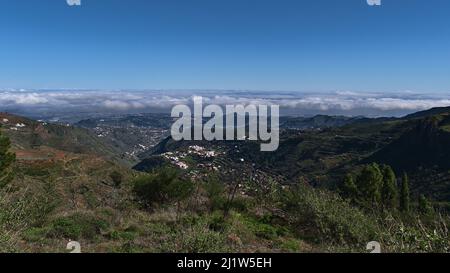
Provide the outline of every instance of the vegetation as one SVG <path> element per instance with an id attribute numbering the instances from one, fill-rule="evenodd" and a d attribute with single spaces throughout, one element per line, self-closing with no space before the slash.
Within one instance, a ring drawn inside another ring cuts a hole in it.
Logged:
<path id="1" fill-rule="evenodd" d="M 184 180 L 180 178 L 176 170 L 171 168 L 165 168 L 165 169 L 146 175 L 138 177 L 133 183 L 133 191 L 145 207 L 151 207 L 154 205 L 162 204 L 174 201 L 178 203 L 187 198 L 193 192 L 193 183 L 189 180 Z"/>
<path id="2" fill-rule="evenodd" d="M 419 195 L 417 206 L 417 210 L 412 210 L 408 179 L 408 175 L 405 172 L 402 177 L 400 186 L 398 189 L 396 175 L 390 166 L 384 165 L 380 167 L 376 164 L 372 163 L 363 167 L 361 171 L 357 176 L 358 186 L 353 183 L 353 177 L 348 173 L 341 186 L 341 195 L 352 203 L 356 207 L 362 210 L 364 214 L 370 216 L 373 220 L 371 225 L 367 225 L 365 229 L 375 231 L 371 236 L 381 242 L 389 251 L 398 252 L 444 252 L 448 251 L 450 246 L 449 235 L 447 228 L 449 218 L 440 214 L 436 214 L 432 205 L 424 195 Z M 379 188 L 381 185 L 381 197 L 377 200 Z M 360 220 L 359 223 L 354 223 L 355 226 L 359 226 Z"/>
<path id="3" fill-rule="evenodd" d="M 402 178 L 402 184 L 400 194 L 400 210 L 403 212 L 408 213 L 410 210 L 410 200 L 409 181 L 408 176 L 405 172 Z"/>
<path id="4" fill-rule="evenodd" d="M 85 153 L 88 148 L 77 152 L 64 150 L 66 143 L 52 134 L 71 135 L 70 128 L 53 128 L 48 132 L 52 137 L 44 138 L 39 134 L 29 139 L 15 134 L 13 140 L 27 142 L 13 147 L 27 147 L 16 162 L 9 150 L 10 142 L 1 136 L 1 177 L 9 177 L 0 192 L 0 252 L 64 252 L 69 239 L 81 242 L 83 252 L 356 252 L 365 252 L 366 243 L 374 240 L 381 242 L 382 252 L 450 252 L 450 239 L 447 227 L 450 219 L 434 195 L 426 191 L 419 195 L 422 186 L 418 181 L 417 171 L 399 170 L 396 166 L 359 160 L 357 154 L 372 154 L 374 147 L 384 146 L 384 138 L 368 130 L 396 128 L 397 124 L 391 123 L 382 125 L 352 125 L 348 127 L 325 130 L 309 135 L 287 135 L 279 152 L 266 156 L 254 152 L 252 144 L 228 144 L 240 150 L 234 154 L 229 150 L 226 158 L 203 159 L 202 164 L 217 160 L 222 165 L 222 169 L 191 168 L 181 171 L 160 163 L 152 167 L 149 173 L 135 171 L 92 153 Z M 285 172 L 291 183 L 278 179 L 280 172 Z M 240 159 L 247 155 L 255 157 L 242 163 Z M 188 164 L 194 166 L 198 159 L 193 156 Z M 365 141 L 357 139 L 367 133 Z M 266 171 L 268 167 L 275 170 L 272 174 Z M 317 143 L 326 143 L 318 149 Z M 185 144 L 178 143 L 177 150 Z M 35 147 L 28 146 L 30 140 Z M 236 158 L 240 164 L 232 163 Z M 337 192 L 336 181 L 340 181 Z"/>
<path id="5" fill-rule="evenodd" d="M 123 176 L 119 171 L 115 170 L 112 173 L 111 171 L 110 177 L 112 180 L 116 188 L 120 188 L 121 185 L 123 181 Z"/>
<path id="6" fill-rule="evenodd" d="M 11 142 L 10 142 L 9 138 L 6 137 L 2 135 L 1 130 L 0 131 L 0 189 L 4 187 L 12 180 L 13 176 L 12 169 L 11 167 L 15 159 L 15 154 L 14 154 L 9 151 L 10 149 Z"/>
<path id="7" fill-rule="evenodd" d="M 393 209 L 397 207 L 398 201 L 398 196 L 397 179 L 395 174 L 393 170 L 390 166 L 386 165 L 383 165 L 382 168 L 383 181 L 382 190 L 382 196 L 383 206 L 387 209 Z"/>

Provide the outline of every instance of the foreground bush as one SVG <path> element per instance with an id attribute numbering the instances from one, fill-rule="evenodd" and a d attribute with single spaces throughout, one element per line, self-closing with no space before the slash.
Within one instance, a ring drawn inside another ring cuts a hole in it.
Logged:
<path id="1" fill-rule="evenodd" d="M 54 220 L 51 225 L 51 229 L 49 232 L 49 236 L 53 237 L 70 239 L 77 240 L 82 238 L 87 239 L 93 239 L 100 234 L 102 230 L 108 228 L 109 224 L 105 221 L 93 215 L 89 214 L 80 213 L 76 213 L 66 217 L 61 217 Z"/>
<path id="2" fill-rule="evenodd" d="M 169 168 L 165 168 L 154 173 L 141 176 L 134 181 L 133 191 L 141 203 L 146 207 L 150 207 L 156 204 L 162 204 L 173 201 L 179 202 L 187 198 L 192 194 L 194 187 L 190 180 L 184 180 L 180 179 L 179 174 L 174 170 Z"/>
<path id="3" fill-rule="evenodd" d="M 21 238 L 21 233 L 32 226 L 39 224 L 46 219 L 47 215 L 53 208 L 53 204 L 40 194 L 32 193 L 27 190 L 25 190 L 18 192 L 13 192 L 6 189 L 0 189 L 0 252 L 10 252 L 23 251 L 23 249 L 18 249 L 17 245 Z"/>
<path id="4" fill-rule="evenodd" d="M 353 245 L 358 244 L 363 245 L 372 240 L 376 233 L 377 228 L 376 221 L 373 220 L 358 209 L 353 207 L 347 202 L 335 194 L 325 191 L 315 189 L 303 185 L 299 185 L 285 192 L 282 197 L 282 209 L 288 214 L 289 220 L 298 233 L 305 235 L 318 242 L 327 245 Z"/>
<path id="5" fill-rule="evenodd" d="M 389 215 L 384 217 L 380 218 L 380 231 L 377 238 L 384 247 L 384 252 L 420 253 L 446 253 L 450 251 L 450 235 L 444 218 L 440 216 L 436 216 L 431 222 L 425 224 L 419 216 L 413 217 L 406 224 L 400 217 Z"/>
<path id="6" fill-rule="evenodd" d="M 198 218 L 189 223 L 186 223 L 186 226 L 173 228 L 166 241 L 162 245 L 161 252 L 188 253 L 220 253 L 229 251 L 229 247 L 227 245 L 227 238 L 225 232 L 219 232 L 212 230 L 206 218 Z"/>
<path id="7" fill-rule="evenodd" d="M 287 214 L 288 223 L 297 235 L 320 244 L 333 251 L 349 251 L 364 252 L 366 244 L 370 241 L 377 241 L 381 244 L 383 252 L 405 252 L 409 253 L 426 252 L 450 252 L 450 235 L 447 228 L 447 218 L 441 216 L 430 219 L 425 223 L 420 215 L 404 214 L 398 213 L 394 214 L 379 212 L 369 212 L 353 206 L 336 194 L 304 185 L 299 185 L 283 192 L 280 201 L 282 211 Z"/>

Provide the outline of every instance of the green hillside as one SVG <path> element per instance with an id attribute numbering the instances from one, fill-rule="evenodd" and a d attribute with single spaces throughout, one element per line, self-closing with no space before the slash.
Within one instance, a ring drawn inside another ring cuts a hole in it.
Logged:
<path id="1" fill-rule="evenodd" d="M 28 155 L 30 160 L 36 157 L 48 157 L 45 150 L 50 149 L 73 153 L 90 154 L 102 157 L 125 164 L 129 163 L 121 156 L 120 150 L 104 141 L 88 130 L 81 128 L 68 125 L 61 125 L 37 121 L 22 117 L 12 115 L 5 113 L 0 113 L 0 124 L 2 124 L 4 134 L 10 138 L 13 144 L 13 149 L 19 152 L 26 159 Z"/>
<path id="2" fill-rule="evenodd" d="M 221 151 L 223 153 L 209 162 L 224 168 L 239 168 L 244 174 L 255 168 L 264 173 L 283 183 L 296 183 L 300 180 L 306 181 L 311 185 L 335 189 L 349 170 L 358 169 L 361 165 L 373 162 L 391 165 L 396 172 L 400 174 L 405 171 L 410 173 L 412 189 L 414 194 L 425 193 L 437 201 L 444 202 L 450 202 L 450 182 L 448 172 L 450 168 L 450 114 L 443 109 L 420 113 L 423 117 L 392 119 L 372 119 L 360 118 L 353 122 L 340 127 L 306 130 L 298 130 L 282 129 L 279 149 L 272 153 L 259 152 L 259 143 L 248 141 L 187 141 L 175 142 L 168 138 L 142 156 L 147 158 L 134 167 L 138 170 L 151 170 L 159 155 L 169 152 L 181 152 L 189 150 L 189 146 L 198 145 L 211 150 Z M 195 169 L 196 164 L 189 164 Z M 433 116 L 436 111 L 441 113 Z M 201 159 L 202 165 L 205 159 Z"/>
<path id="3" fill-rule="evenodd" d="M 275 153 L 261 153 L 259 143 L 244 141 L 201 142 L 187 141 L 175 142 L 168 137 L 146 153 L 146 158 L 132 169 L 118 157 L 114 147 L 84 129 L 35 121 L 3 114 L 1 132 L 11 139 L 11 150 L 17 158 L 12 166 L 13 180 L 0 188 L 0 252 L 66 252 L 66 244 L 71 240 L 80 241 L 83 252 L 365 252 L 365 245 L 374 239 L 381 242 L 385 252 L 446 252 L 450 250 L 447 212 L 449 187 L 447 158 L 448 116 L 441 114 L 433 117 L 409 119 L 362 119 L 340 127 L 305 130 L 282 129 L 280 148 Z M 370 164 L 375 161 L 392 165 L 393 171 L 387 166 Z M 407 176 L 401 172 L 407 169 Z"/>

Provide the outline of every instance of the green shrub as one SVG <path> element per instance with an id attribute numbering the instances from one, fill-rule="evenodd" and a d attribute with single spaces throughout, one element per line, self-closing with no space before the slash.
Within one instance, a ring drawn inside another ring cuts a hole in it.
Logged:
<path id="1" fill-rule="evenodd" d="M 134 185 L 133 190 L 136 195 L 144 206 L 149 207 L 155 204 L 163 204 L 172 201 L 180 201 L 187 198 L 192 194 L 194 187 L 190 180 L 181 180 L 178 174 L 174 169 L 166 168 L 157 172 L 141 176 L 134 180 Z"/>
<path id="2" fill-rule="evenodd" d="M 14 174 L 12 171 L 12 167 L 16 157 L 14 153 L 8 152 L 11 147 L 11 141 L 6 137 L 2 135 L 1 130 L 0 131 L 0 189 L 4 187 L 10 182 L 11 182 L 14 176 Z"/>
<path id="3" fill-rule="evenodd" d="M 228 224 L 222 212 L 216 211 L 211 214 L 208 221 L 209 223 L 209 227 L 211 230 L 218 231 L 224 231 L 228 226 Z"/>
<path id="4" fill-rule="evenodd" d="M 299 241 L 295 239 L 285 239 L 287 240 L 283 240 L 280 244 L 280 246 L 283 251 L 294 252 L 298 252 L 300 249 L 300 241 Z"/>
<path id="5" fill-rule="evenodd" d="M 47 236 L 49 229 L 46 227 L 42 228 L 38 227 L 34 227 L 25 231 L 22 236 L 26 241 L 31 242 L 39 242 L 45 240 Z"/>
<path id="6" fill-rule="evenodd" d="M 336 244 L 352 245 L 353 244 L 364 244 L 372 240 L 377 230 L 376 221 L 366 215 L 360 210 L 352 206 L 337 195 L 326 191 L 314 189 L 308 186 L 300 185 L 285 192 L 282 198 L 282 204 L 283 208 L 290 216 L 298 232 L 306 233 L 310 238 L 314 238 L 327 245 Z"/>
<path id="7" fill-rule="evenodd" d="M 210 211 L 221 210 L 223 210 L 227 201 L 224 195 L 225 189 L 224 184 L 219 181 L 217 177 L 211 177 L 205 182 L 204 186 L 207 196 L 209 200 L 209 207 Z"/>
<path id="8" fill-rule="evenodd" d="M 168 250 L 170 252 L 197 253 L 216 253 L 225 252 L 229 250 L 226 244 L 226 235 L 221 232 L 217 232 L 210 229 L 207 221 L 201 220 L 189 227 L 188 227 L 183 230 L 178 229 L 172 233 L 171 240 L 171 245 Z"/>
<path id="9" fill-rule="evenodd" d="M 134 232 L 128 231 L 120 231 L 114 230 L 109 233 L 109 237 L 114 240 L 123 240 L 130 241 L 134 240 L 137 236 L 138 235 Z"/>
<path id="10" fill-rule="evenodd" d="M 24 231 L 40 224 L 46 220 L 49 213 L 54 209 L 55 203 L 53 199 L 46 194 L 31 192 L 26 189 L 16 192 L 12 192 L 4 189 L 0 189 L 0 252 L 12 252 L 17 250 L 16 246 L 20 240 Z"/>
<path id="11" fill-rule="evenodd" d="M 92 215 L 88 214 L 78 213 L 65 217 L 61 217 L 56 219 L 52 222 L 50 231 L 49 232 L 49 236 L 54 237 L 60 237 L 77 240 L 82 238 L 87 239 L 93 239 L 100 234 L 102 230 L 106 229 L 110 226 L 107 222 Z"/>
<path id="12" fill-rule="evenodd" d="M 235 198 L 229 202 L 228 207 L 230 209 L 234 209 L 235 211 L 242 212 L 247 212 L 251 204 L 250 205 L 249 199 L 236 197 L 237 198 Z"/>
<path id="13" fill-rule="evenodd" d="M 272 225 L 269 221 L 265 221 L 268 219 L 263 217 L 262 218 L 248 217 L 242 217 L 243 222 L 252 233 L 258 237 L 269 240 L 272 240 L 284 234 L 285 232 L 286 231 L 282 228 L 275 225 Z"/>
<path id="14" fill-rule="evenodd" d="M 380 242 L 384 247 L 384 252 L 428 253 L 448 253 L 450 250 L 450 235 L 447 228 L 447 224 L 443 218 L 436 217 L 433 222 L 426 224 L 418 217 L 409 218 L 407 223 L 403 222 L 400 217 L 389 216 L 383 218 L 388 220 L 380 220 L 380 226 L 381 226 L 378 238 L 380 238 Z"/>
<path id="15" fill-rule="evenodd" d="M 117 170 L 113 170 L 115 171 L 111 172 L 110 177 L 113 182 L 115 187 L 119 189 L 123 181 L 123 175 L 119 172 Z"/>

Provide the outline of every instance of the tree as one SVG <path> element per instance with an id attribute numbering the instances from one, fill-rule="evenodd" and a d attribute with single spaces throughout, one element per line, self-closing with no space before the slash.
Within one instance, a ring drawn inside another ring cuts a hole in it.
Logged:
<path id="1" fill-rule="evenodd" d="M 115 187 L 119 189 L 123 181 L 123 175 L 119 172 L 117 170 L 113 170 L 115 171 L 111 172 L 110 177 L 113 182 Z"/>
<path id="2" fill-rule="evenodd" d="M 371 163 L 373 164 L 366 165 L 361 172 L 357 179 L 357 187 L 361 194 L 363 199 L 370 205 L 378 205 L 381 200 L 381 190 L 383 182 L 383 176 L 377 163 Z"/>
<path id="3" fill-rule="evenodd" d="M 9 152 L 10 146 L 11 144 L 9 138 L 6 137 L 2 135 L 0 130 L 0 188 L 2 188 L 8 184 L 13 178 L 13 174 L 11 169 L 12 165 L 15 160 L 15 154 Z"/>
<path id="4" fill-rule="evenodd" d="M 397 205 L 398 199 L 397 180 L 395 174 L 393 170 L 390 166 L 386 165 L 382 165 L 383 182 L 382 191 L 381 191 L 383 203 L 384 207 L 391 209 L 395 208 Z"/>
<path id="5" fill-rule="evenodd" d="M 400 194 L 400 210 L 404 212 L 409 212 L 410 208 L 410 195 L 409 186 L 408 177 L 406 173 L 403 174 L 401 189 Z"/>
<path id="6" fill-rule="evenodd" d="M 354 179 L 352 175 L 351 174 L 347 174 L 344 179 L 344 181 L 342 187 L 343 196 L 355 202 L 358 197 L 358 189 L 354 181 Z"/>
<path id="7" fill-rule="evenodd" d="M 224 208 L 226 202 L 226 198 L 224 196 L 225 191 L 225 187 L 223 183 L 222 184 L 216 176 L 210 176 L 207 180 L 204 187 L 206 192 L 206 194 L 209 200 L 209 206 L 211 211 Z"/>
<path id="8" fill-rule="evenodd" d="M 181 179 L 177 171 L 171 168 L 164 168 L 149 174 L 140 176 L 133 181 L 133 191 L 140 200 L 143 205 L 150 208 L 153 205 L 162 204 L 174 201 L 178 203 L 190 196 L 194 188 L 193 183 L 189 180 L 185 180 Z"/>
<path id="9" fill-rule="evenodd" d="M 419 212 L 422 214 L 427 215 L 432 213 L 433 211 L 433 209 L 430 203 L 426 197 L 422 194 L 419 198 Z"/>

